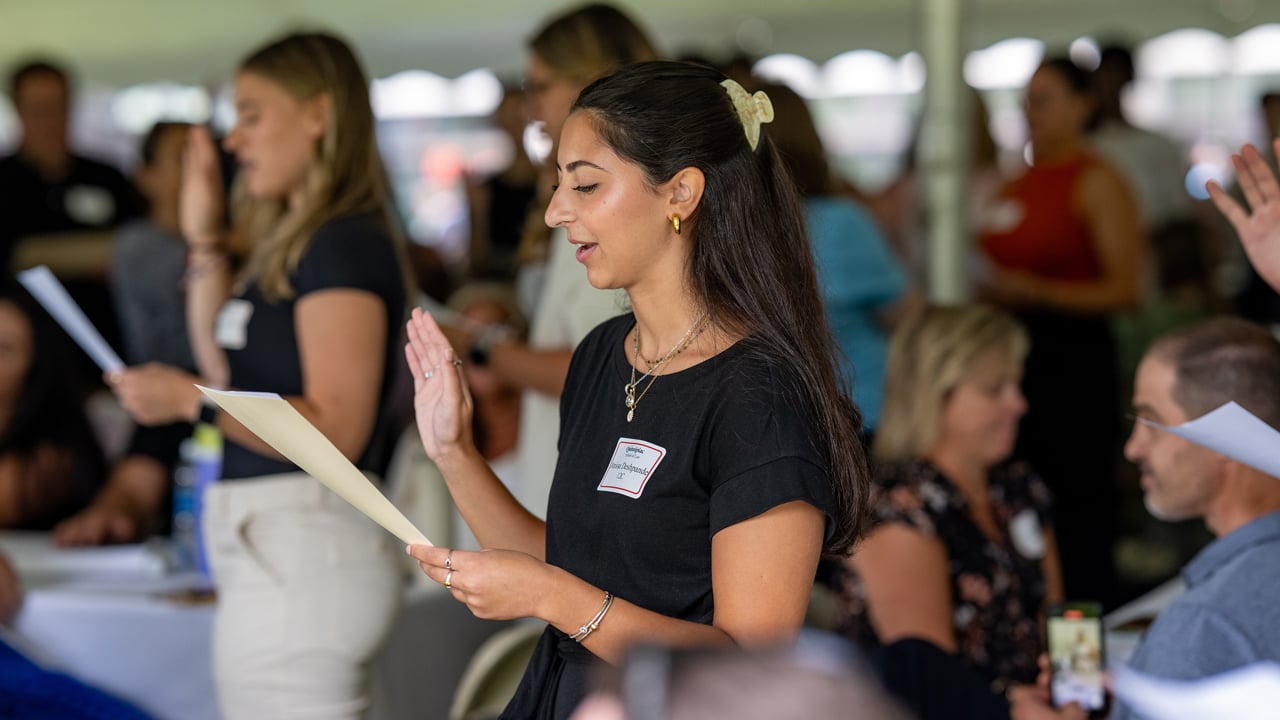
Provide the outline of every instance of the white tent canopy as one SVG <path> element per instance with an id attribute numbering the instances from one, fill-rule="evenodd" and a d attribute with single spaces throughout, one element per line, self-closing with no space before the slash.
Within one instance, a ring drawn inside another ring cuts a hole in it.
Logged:
<path id="1" fill-rule="evenodd" d="M 462 3 L 437 0 L 307 0 L 300 2 L 269 0 L 170 1 L 136 0 L 6 0 L 0 3 L 0 67 L 6 68 L 30 54 L 48 54 L 67 60 L 85 85 L 121 87 L 144 82 L 167 81 L 188 84 L 221 84 L 243 53 L 272 36 L 298 27 L 323 27 L 337 30 L 355 42 L 374 76 L 386 76 L 405 69 L 424 69 L 451 78 L 485 66 L 502 76 L 519 77 L 526 38 L 535 27 L 567 4 L 545 0 L 488 0 Z M 920 10 L 916 0 L 702 0 L 621 0 L 616 3 L 640 19 L 667 53 L 698 52 L 716 59 L 742 49 L 756 55 L 795 53 L 819 63 L 851 50 L 873 49 L 897 58 L 919 47 Z M 970 0 L 969 47 L 980 48 L 1010 37 L 1036 37 L 1052 48 L 1063 47 L 1079 36 L 1141 40 L 1182 28 L 1203 28 L 1230 38 L 1258 24 L 1280 21 L 1280 4 L 1247 0 Z"/>

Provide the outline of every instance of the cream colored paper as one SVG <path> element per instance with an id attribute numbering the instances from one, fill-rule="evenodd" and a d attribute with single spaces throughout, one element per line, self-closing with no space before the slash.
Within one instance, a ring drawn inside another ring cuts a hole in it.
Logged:
<path id="1" fill-rule="evenodd" d="M 321 433 L 290 404 L 275 393 L 220 391 L 197 385 L 200 390 L 220 407 L 286 457 L 406 544 L 431 544 L 429 540 Z"/>

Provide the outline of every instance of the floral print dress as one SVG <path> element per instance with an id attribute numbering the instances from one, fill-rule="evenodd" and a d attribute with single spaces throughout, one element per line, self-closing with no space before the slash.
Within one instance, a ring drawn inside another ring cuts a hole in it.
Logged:
<path id="1" fill-rule="evenodd" d="M 1045 549 L 1042 528 L 1050 527 L 1050 494 L 1043 482 L 1022 462 L 994 467 L 989 478 L 989 498 L 1001 539 L 997 543 L 982 532 L 971 517 L 966 499 L 955 485 L 928 461 L 918 460 L 879 467 L 871 505 L 872 527 L 885 523 L 900 523 L 943 543 L 948 554 L 955 634 L 960 658 L 986 676 L 998 691 L 1010 684 L 1035 682 L 1038 657 L 1044 648 L 1039 623 L 1045 591 L 1041 562 Z M 834 569 L 831 580 L 840 597 L 839 630 L 864 647 L 878 644 L 868 616 L 863 583 L 847 563 Z"/>

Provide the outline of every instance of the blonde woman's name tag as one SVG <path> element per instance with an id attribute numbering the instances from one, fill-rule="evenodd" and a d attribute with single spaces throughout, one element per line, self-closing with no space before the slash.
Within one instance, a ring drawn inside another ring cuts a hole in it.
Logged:
<path id="1" fill-rule="evenodd" d="M 215 341 L 219 347 L 229 350 L 243 350 L 247 343 L 247 326 L 253 314 L 253 305 L 248 301 L 243 299 L 236 298 L 226 301 L 218 315 L 215 327 Z"/>
<path id="2" fill-rule="evenodd" d="M 1011 539 L 1015 548 L 1020 554 L 1029 559 L 1039 559 L 1044 556 L 1046 549 L 1043 530 L 1038 517 L 1034 510 L 1029 508 L 1023 510 L 1013 517 L 1009 525 Z"/>
<path id="3" fill-rule="evenodd" d="M 597 488 L 600 492 L 611 492 L 638 499 L 666 453 L 664 448 L 645 441 L 627 438 L 620 438 L 612 458 Z"/>

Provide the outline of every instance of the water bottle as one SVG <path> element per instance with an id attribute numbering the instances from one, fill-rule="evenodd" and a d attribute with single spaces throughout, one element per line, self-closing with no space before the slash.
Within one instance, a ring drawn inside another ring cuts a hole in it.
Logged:
<path id="1" fill-rule="evenodd" d="M 206 488 L 220 477 L 222 454 L 222 435 L 215 426 L 198 422 L 191 437 L 181 443 L 179 451 L 179 464 L 175 471 L 173 534 L 176 558 L 179 569 L 196 572 L 208 578 L 209 572 L 202 531 L 203 496 Z"/>
<path id="2" fill-rule="evenodd" d="M 173 512 L 171 533 L 175 570 L 182 572 L 195 571 L 197 563 L 199 535 L 199 512 L 193 460 L 195 453 L 195 438 L 191 437 L 183 440 L 180 445 L 178 463 L 174 471 Z"/>

